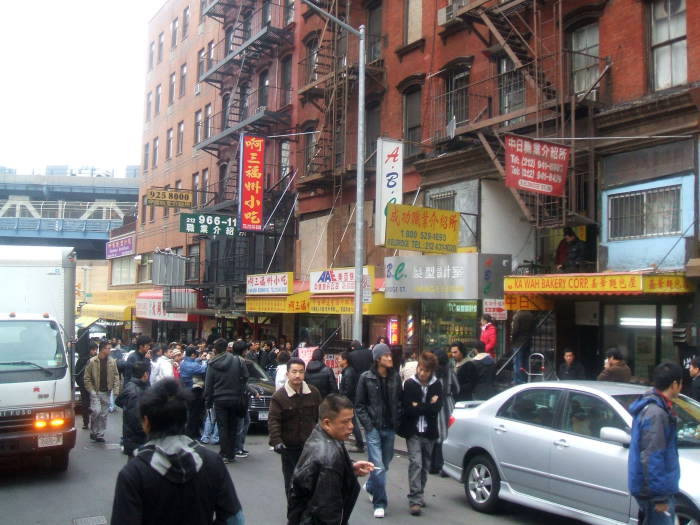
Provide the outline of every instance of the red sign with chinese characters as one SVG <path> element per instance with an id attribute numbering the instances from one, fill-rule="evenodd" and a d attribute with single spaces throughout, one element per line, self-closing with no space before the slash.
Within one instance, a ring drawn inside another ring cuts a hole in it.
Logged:
<path id="1" fill-rule="evenodd" d="M 564 192 L 568 169 L 570 153 L 570 148 L 552 143 L 519 136 L 507 135 L 505 139 L 506 160 L 505 164 L 506 176 L 506 186 L 514 188 L 522 191 L 538 193 L 553 196 L 563 196 Z"/>
<path id="2" fill-rule="evenodd" d="M 263 231 L 263 184 L 264 162 L 264 138 L 255 136 L 241 135 L 242 151 L 241 158 L 240 189 L 239 193 L 240 199 L 239 205 L 240 215 L 240 231 Z"/>

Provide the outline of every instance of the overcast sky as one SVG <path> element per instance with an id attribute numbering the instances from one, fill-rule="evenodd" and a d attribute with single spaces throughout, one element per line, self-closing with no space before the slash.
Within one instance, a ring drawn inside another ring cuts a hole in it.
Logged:
<path id="1" fill-rule="evenodd" d="M 2 1 L 0 23 L 0 166 L 15 168 L 21 173 L 43 172 L 47 164 L 78 166 L 89 165 L 113 170 L 122 177 L 126 165 L 140 163 L 140 139 L 142 131 L 143 103 L 147 49 L 147 23 L 166 0 L 48 0 L 18 1 Z"/>

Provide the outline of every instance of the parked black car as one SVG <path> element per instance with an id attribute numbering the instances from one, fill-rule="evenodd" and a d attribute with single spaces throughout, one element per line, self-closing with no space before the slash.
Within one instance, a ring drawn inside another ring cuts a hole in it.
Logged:
<path id="1" fill-rule="evenodd" d="M 267 425 L 270 403 L 271 398 L 275 391 L 274 381 L 270 378 L 260 365 L 250 360 L 246 360 L 246 364 L 249 372 L 249 387 L 257 393 L 257 397 L 251 394 L 250 399 L 249 411 L 251 420 L 251 423 L 257 423 Z"/>

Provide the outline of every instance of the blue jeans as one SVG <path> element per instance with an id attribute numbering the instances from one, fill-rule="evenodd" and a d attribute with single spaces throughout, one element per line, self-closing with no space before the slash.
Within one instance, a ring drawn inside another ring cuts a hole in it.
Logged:
<path id="1" fill-rule="evenodd" d="M 243 510 L 240 510 L 239 512 L 232 516 L 226 521 L 226 525 L 245 525 L 245 520 L 243 512 Z"/>
<path id="2" fill-rule="evenodd" d="M 528 360 L 530 353 L 530 344 L 521 347 L 518 352 L 518 348 L 513 350 L 517 352 L 513 359 L 513 383 L 516 384 L 528 383 L 528 376 L 523 369 L 527 370 L 528 366 Z"/>
<path id="3" fill-rule="evenodd" d="M 670 498 L 668 502 L 669 508 L 667 513 L 655 511 L 655 503 L 648 500 L 637 500 L 638 504 L 644 515 L 641 525 L 673 525 L 675 522 L 675 502 L 673 498 Z"/>
<path id="4" fill-rule="evenodd" d="M 375 469 L 370 475 L 366 484 L 367 490 L 373 497 L 372 501 L 374 508 L 386 508 L 388 503 L 386 491 L 386 477 L 389 466 L 394 454 L 394 448 L 395 432 L 392 430 L 380 430 L 374 429 L 366 433 L 366 441 L 368 453 L 368 460 L 374 464 Z"/>
<path id="5" fill-rule="evenodd" d="M 250 414 L 247 410 L 245 417 L 240 418 L 239 422 L 238 433 L 236 437 L 235 444 L 235 448 L 237 452 L 244 450 L 245 441 L 250 424 Z"/>
<path id="6" fill-rule="evenodd" d="M 217 444 L 219 441 L 219 431 L 214 414 L 214 410 L 210 408 L 207 412 L 207 416 L 204 425 L 204 427 L 200 441 L 207 443 L 212 442 L 212 444 Z"/>

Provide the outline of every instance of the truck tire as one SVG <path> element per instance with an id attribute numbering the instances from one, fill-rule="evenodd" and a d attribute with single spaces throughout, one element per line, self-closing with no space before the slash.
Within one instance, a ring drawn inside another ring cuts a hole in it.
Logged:
<path id="1" fill-rule="evenodd" d="M 499 503 L 500 477 L 497 468 L 491 458 L 486 455 L 478 455 L 470 460 L 466 468 L 466 474 L 464 486 L 467 499 L 471 507 L 475 510 L 485 513 L 492 513 L 496 511 Z"/>
<path id="2" fill-rule="evenodd" d="M 62 451 L 51 454 L 51 469 L 58 472 L 63 472 L 67 470 L 69 463 L 69 455 L 70 451 Z"/>

